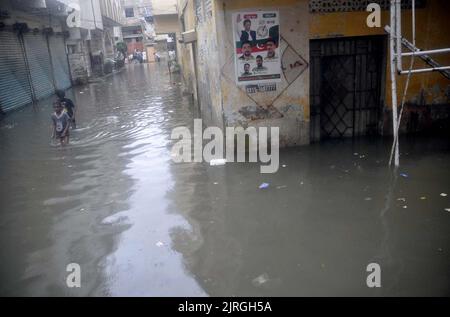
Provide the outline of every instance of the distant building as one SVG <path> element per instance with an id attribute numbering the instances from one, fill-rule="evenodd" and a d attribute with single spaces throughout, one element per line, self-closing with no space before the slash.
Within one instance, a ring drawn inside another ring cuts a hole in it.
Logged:
<path id="1" fill-rule="evenodd" d="M 77 82 L 85 82 L 90 77 L 104 75 L 104 62 L 106 58 L 114 58 L 116 51 L 115 44 L 123 39 L 120 30 L 122 19 L 121 11 L 122 12 L 120 0 L 64 0 L 72 6 L 79 6 L 74 10 L 79 11 L 80 22 L 69 28 L 70 36 L 67 41 L 69 52 L 69 60 L 73 71 L 72 76 Z M 72 8 L 70 12 L 74 12 Z"/>
<path id="2" fill-rule="evenodd" d="M 177 1 L 175 0 L 152 0 L 154 24 L 156 36 L 156 51 L 162 56 L 168 59 L 177 59 L 177 40 L 181 35 L 180 25 L 178 20 Z"/>
<path id="3" fill-rule="evenodd" d="M 146 46 L 154 42 L 155 35 L 153 23 L 152 6 L 152 0 L 121 0 L 123 10 L 122 12 L 124 19 L 122 30 L 123 38 L 127 46 L 129 54 L 132 54 L 135 50 L 144 51 Z"/>

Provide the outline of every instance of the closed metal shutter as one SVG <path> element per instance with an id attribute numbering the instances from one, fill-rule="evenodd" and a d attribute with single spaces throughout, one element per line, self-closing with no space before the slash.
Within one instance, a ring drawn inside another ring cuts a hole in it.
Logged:
<path id="1" fill-rule="evenodd" d="M 26 65 L 20 41 L 18 37 L 15 33 L 7 31 L 0 31 L 0 107 L 3 112 L 6 112 L 25 105 L 32 102 L 32 95 L 27 72 Z"/>
<path id="2" fill-rule="evenodd" d="M 46 37 L 41 34 L 27 33 L 23 35 L 27 59 L 30 70 L 32 84 L 36 99 L 40 99 L 48 96 L 54 93 L 54 88 L 52 75 L 52 71 L 48 47 Z"/>
<path id="3" fill-rule="evenodd" d="M 54 75 L 56 88 L 64 90 L 71 86 L 69 66 L 68 63 L 63 36 L 50 36 L 49 39 L 50 52 L 52 60 L 53 72 Z"/>

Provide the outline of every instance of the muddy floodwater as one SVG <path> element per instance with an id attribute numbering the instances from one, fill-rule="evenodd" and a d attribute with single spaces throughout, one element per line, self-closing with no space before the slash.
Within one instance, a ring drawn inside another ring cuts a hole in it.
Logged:
<path id="1" fill-rule="evenodd" d="M 78 129 L 71 132 L 71 145 L 62 149 L 50 143 L 51 98 L 11 114 L 0 120 L 0 295 L 23 296 L 281 296 L 326 295 L 402 296 L 407 295 L 450 295 L 450 156 L 449 139 L 409 137 L 401 140 L 401 168 L 394 173 L 386 167 L 391 139 L 387 138 L 330 141 L 280 151 L 280 170 L 275 174 L 260 174 L 260 163 L 233 163 L 222 166 L 210 166 L 206 163 L 174 163 L 171 158 L 171 131 L 176 126 L 192 126 L 196 113 L 178 78 L 168 76 L 166 67 L 162 65 L 131 65 L 118 74 L 95 83 L 71 89 L 66 93 L 78 105 Z M 381 269 L 381 288 L 369 288 L 366 283 L 368 263 L 378 263 Z M 68 288 L 66 266 L 75 262 L 81 267 L 81 288 Z M 260 183 L 269 183 L 269 189 L 259 189 Z"/>

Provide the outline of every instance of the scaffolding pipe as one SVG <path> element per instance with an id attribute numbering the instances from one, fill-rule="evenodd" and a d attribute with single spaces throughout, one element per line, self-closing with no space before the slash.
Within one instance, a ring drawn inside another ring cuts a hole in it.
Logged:
<path id="1" fill-rule="evenodd" d="M 403 114 L 407 93 L 411 77 L 415 59 L 415 54 L 413 54 L 410 62 L 409 71 L 405 72 L 407 73 L 407 78 L 403 93 L 403 97 L 402 98 L 400 111 L 398 117 L 397 125 L 396 129 L 397 129 L 396 137 L 392 146 L 390 155 L 389 164 L 391 164 L 393 156 L 393 153 L 395 148 L 398 143 L 399 134 L 400 126 Z M 412 27 L 413 43 L 417 42 L 416 41 L 415 22 L 415 0 L 412 0 Z"/>
<path id="2" fill-rule="evenodd" d="M 397 59 L 396 57 L 397 67 L 397 71 L 400 72 L 403 70 L 402 61 L 402 56 L 401 58 L 402 50 L 401 39 L 402 35 L 401 34 L 402 29 L 401 20 L 402 22 L 401 15 L 401 0 L 395 0 L 395 20 L 394 22 L 396 27 L 395 29 L 396 34 L 396 46 L 395 44 Z"/>
<path id="3" fill-rule="evenodd" d="M 440 71 L 438 72 L 445 70 L 450 70 L 450 66 L 445 66 L 443 67 L 437 67 L 429 68 L 417 69 L 409 71 L 401 71 L 400 74 L 405 75 L 403 74 L 415 73 L 422 73 L 427 72 Z"/>
<path id="4" fill-rule="evenodd" d="M 395 142 L 397 139 L 398 130 L 397 129 L 397 99 L 396 68 L 396 38 L 397 31 L 396 14 L 396 6 L 399 0 L 391 0 L 390 7 L 390 21 L 392 32 L 390 32 L 390 71 L 391 75 L 392 105 L 393 132 L 394 136 L 394 152 L 395 150 L 394 163 L 397 168 L 399 165 L 399 142 Z M 400 41 L 401 44 L 401 38 Z"/>
<path id="5" fill-rule="evenodd" d="M 413 56 L 411 55 L 419 56 L 424 55 L 437 54 L 448 53 L 450 52 L 450 48 L 444 48 L 444 49 L 426 50 L 422 51 L 422 50 L 414 52 L 408 52 L 400 54 L 403 56 Z"/>
<path id="6" fill-rule="evenodd" d="M 442 66 L 430 57 L 431 56 L 425 55 L 416 55 L 419 57 L 426 63 L 433 67 L 434 68 L 438 68 Z M 413 44 L 404 38 L 402 38 L 402 43 L 405 47 L 411 51 L 420 52 L 420 49 L 419 49 Z M 445 77 L 449 79 L 450 79 L 450 72 L 447 70 L 436 70 L 438 71 Z M 385 25 L 385 31 L 389 34 L 391 33 L 391 29 L 389 25 Z"/>

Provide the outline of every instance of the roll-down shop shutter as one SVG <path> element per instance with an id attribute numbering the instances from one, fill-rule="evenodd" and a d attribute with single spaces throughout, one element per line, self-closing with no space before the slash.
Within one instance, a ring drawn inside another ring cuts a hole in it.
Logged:
<path id="1" fill-rule="evenodd" d="M 0 107 L 3 112 L 6 112 L 23 106 L 32 102 L 32 95 L 25 58 L 23 52 L 22 46 L 16 33 L 8 31 L 0 31 Z"/>
<path id="2" fill-rule="evenodd" d="M 53 71 L 55 81 L 56 89 L 60 89 L 65 90 L 71 86 L 69 66 L 65 48 L 64 37 L 59 35 L 54 35 L 49 37 L 49 44 L 51 57 L 52 61 Z"/>
<path id="3" fill-rule="evenodd" d="M 23 36 L 27 59 L 30 70 L 31 80 L 35 95 L 36 100 L 49 96 L 54 93 L 53 77 L 50 56 L 46 36 L 42 34 L 25 33 Z"/>

